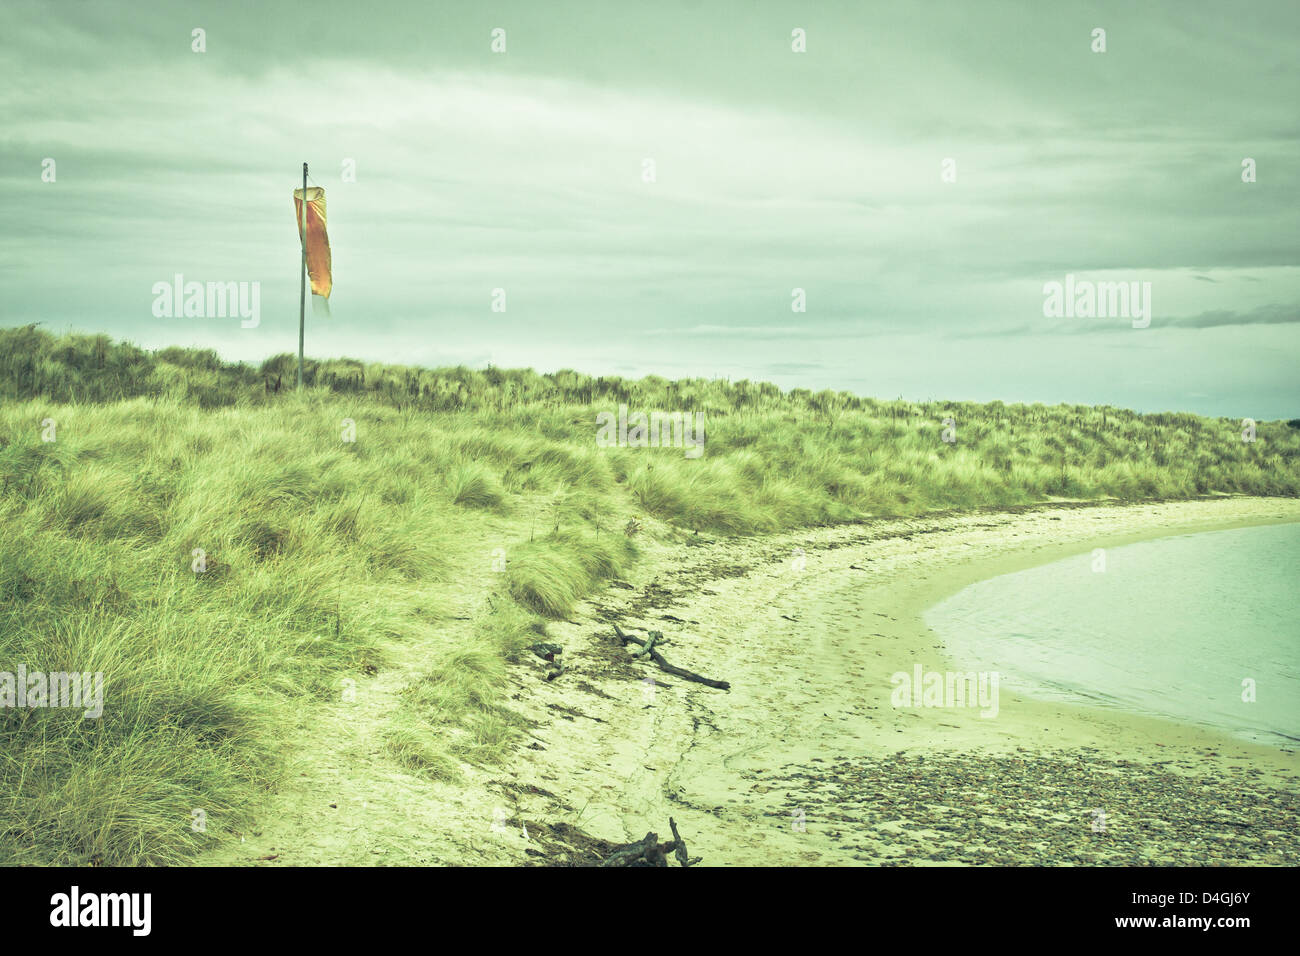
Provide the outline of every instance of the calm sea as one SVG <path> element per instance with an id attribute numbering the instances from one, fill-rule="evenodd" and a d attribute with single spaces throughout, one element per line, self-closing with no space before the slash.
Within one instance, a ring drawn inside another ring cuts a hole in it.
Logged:
<path id="1" fill-rule="evenodd" d="M 1300 735 L 1300 523 L 1168 537 L 1084 555 L 979 582 L 930 609 L 925 616 L 962 668 L 1000 672 L 1002 688 L 1034 696 L 1116 708 L 1212 726 L 1249 739 L 1292 747 Z"/>

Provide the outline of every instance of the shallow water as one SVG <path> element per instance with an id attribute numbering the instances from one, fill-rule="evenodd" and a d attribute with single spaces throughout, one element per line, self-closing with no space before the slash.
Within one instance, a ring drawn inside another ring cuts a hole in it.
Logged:
<path id="1" fill-rule="evenodd" d="M 1297 598 L 1297 571 L 1300 567 L 1300 522 L 1169 537 L 1086 554 L 976 583 L 930 609 L 924 617 L 963 668 L 1000 672 L 1002 689 L 1039 697 L 1121 709 L 1215 727 L 1248 739 L 1292 747 L 1300 738 L 1300 602 Z"/>

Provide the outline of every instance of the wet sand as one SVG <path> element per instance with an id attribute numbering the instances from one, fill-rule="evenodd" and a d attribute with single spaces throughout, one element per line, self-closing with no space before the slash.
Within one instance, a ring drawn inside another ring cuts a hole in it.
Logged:
<path id="1" fill-rule="evenodd" d="M 650 829 L 666 837 L 670 815 L 703 865 L 1040 864 L 1294 864 L 1300 861 L 1300 758 L 1293 752 L 1242 741 L 1207 729 L 1129 714 L 1019 697 L 1003 683 L 997 717 L 981 717 L 978 707 L 896 708 L 890 702 L 894 672 L 979 670 L 973 662 L 950 661 L 922 618 L 923 610 L 974 581 L 1076 554 L 1166 535 L 1300 520 L 1300 500 L 1235 498 L 1122 506 L 1058 505 L 1012 513 L 938 515 L 756 539 L 705 541 L 649 523 L 637 576 L 611 586 L 550 632 L 566 649 L 567 673 L 548 684 L 541 661 L 519 667 L 515 707 L 535 721 L 535 729 L 493 787 L 510 803 L 509 826 L 493 840 L 521 863 L 589 863 L 611 844 L 639 839 Z M 668 640 L 662 652 L 674 664 L 732 684 L 726 692 L 683 681 L 630 658 L 612 635 L 614 622 L 631 634 L 660 629 Z"/>

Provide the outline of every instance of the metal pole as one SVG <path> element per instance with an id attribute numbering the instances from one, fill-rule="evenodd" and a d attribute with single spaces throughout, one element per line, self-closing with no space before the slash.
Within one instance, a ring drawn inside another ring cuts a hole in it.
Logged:
<path id="1" fill-rule="evenodd" d="M 300 227 L 301 231 L 302 257 L 302 269 L 300 285 L 300 314 L 297 377 L 297 388 L 301 390 L 303 383 L 303 368 L 305 321 L 305 304 L 307 273 L 307 256 L 306 233 L 307 209 L 307 184 L 308 164 L 304 162 L 303 167 L 303 183 Z"/>

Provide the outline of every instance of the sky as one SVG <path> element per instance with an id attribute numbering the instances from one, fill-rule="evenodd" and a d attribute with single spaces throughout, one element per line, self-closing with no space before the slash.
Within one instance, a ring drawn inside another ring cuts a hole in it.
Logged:
<path id="1" fill-rule="evenodd" d="M 222 3 L 6 0 L 0 67 L 0 325 L 112 334 L 146 347 L 213 347 L 227 360 L 256 361 L 297 348 L 300 253 L 291 195 L 305 161 L 327 200 L 334 283 L 328 317 L 307 309 L 307 354 L 430 366 L 569 368 L 593 374 L 725 377 L 889 398 L 1084 403 L 1267 419 L 1300 417 L 1300 59 L 1300 3 L 1282 2 L 950 3 L 698 2 Z M 238 316 L 155 316 L 155 283 L 188 281 L 258 283 L 259 323 L 246 329 Z M 1150 316 L 1046 315 L 1047 286 L 1137 282 Z"/>

